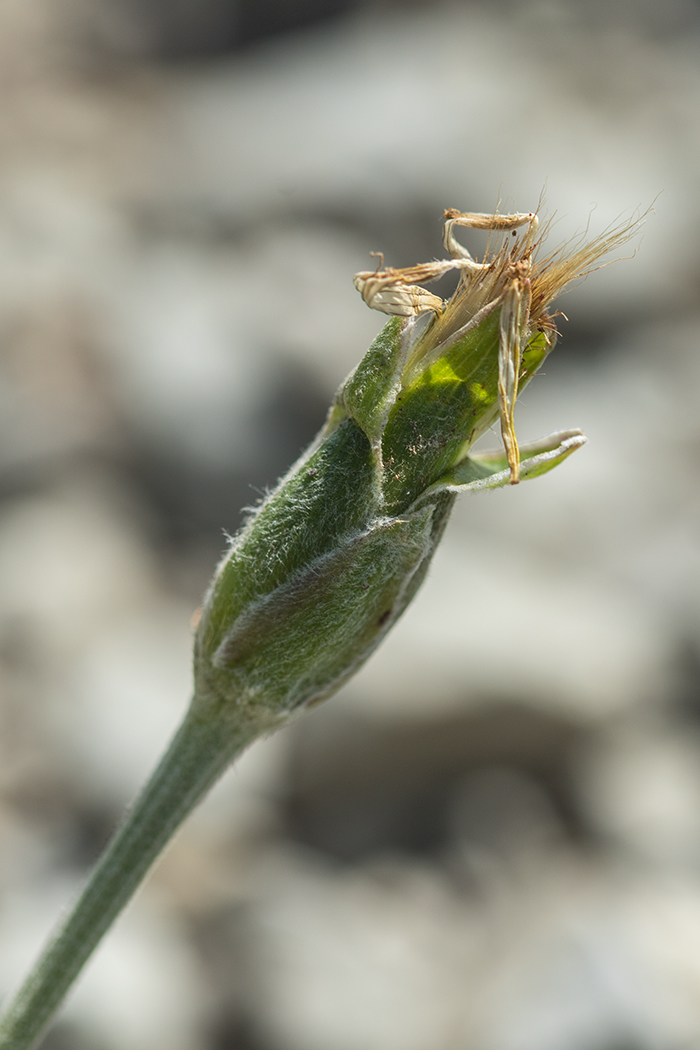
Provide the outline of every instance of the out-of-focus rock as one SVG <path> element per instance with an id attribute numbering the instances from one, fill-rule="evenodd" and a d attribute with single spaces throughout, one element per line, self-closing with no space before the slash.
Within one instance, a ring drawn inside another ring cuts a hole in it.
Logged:
<path id="1" fill-rule="evenodd" d="M 396 862 L 350 871 L 333 870 L 311 855 L 285 853 L 268 857 L 252 922 L 258 943 L 253 995 L 258 1029 L 276 1050 L 381 1048 L 424 1050 L 437 1044 L 505 1050 L 576 1048 L 626 1041 L 640 1047 L 671 1046 L 680 1041 L 695 1041 L 700 1033 L 698 960 L 688 960 L 687 949 L 698 930 L 700 897 L 695 883 L 668 885 L 662 880 L 642 880 L 585 859 L 552 851 L 509 867 L 492 866 L 478 891 L 464 894 L 434 869 Z M 663 928 L 684 930 L 675 941 L 664 934 Z M 687 975 L 683 988 L 676 983 L 677 966 Z"/>
<path id="2" fill-rule="evenodd" d="M 91 806 L 121 807 L 130 799 L 155 760 L 187 700 L 190 688 L 188 608 L 161 596 L 156 565 L 132 518 L 139 516 L 115 488 L 101 487 L 94 476 L 67 484 L 54 493 L 20 499 L 5 508 L 0 520 L 0 653 L 9 684 L 6 696 L 8 738 L 36 752 L 28 767 L 22 762 L 23 748 L 8 748 L 4 776 L 22 795 L 42 766 L 47 791 L 54 775 Z"/>
<path id="3" fill-rule="evenodd" d="M 584 804 L 588 815 L 608 841 L 631 851 L 633 855 L 666 871 L 698 872 L 700 864 L 700 735 L 686 726 L 681 734 L 672 727 L 655 724 L 627 724 L 623 721 L 583 755 L 579 765 L 579 779 Z"/>

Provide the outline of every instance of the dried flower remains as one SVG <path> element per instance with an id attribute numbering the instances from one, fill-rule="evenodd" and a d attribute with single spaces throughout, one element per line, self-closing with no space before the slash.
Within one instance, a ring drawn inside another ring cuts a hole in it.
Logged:
<path id="1" fill-rule="evenodd" d="M 489 315 L 499 310 L 498 412 L 512 485 L 520 480 L 520 454 L 514 426 L 514 410 L 523 373 L 523 353 L 539 334 L 546 340 L 547 352 L 553 348 L 558 332 L 547 307 L 569 284 L 596 269 L 602 257 L 629 240 L 637 232 L 643 217 L 634 217 L 610 228 L 591 241 L 585 235 L 575 242 L 568 242 L 548 254 L 542 253 L 552 220 L 542 227 L 535 212 L 506 214 L 464 213 L 449 208 L 444 214 L 443 244 L 451 257 L 403 269 L 383 268 L 383 255 L 376 270 L 356 273 L 353 282 L 370 308 L 392 315 L 414 318 L 429 311 L 434 315 L 430 324 L 418 334 L 408 354 L 403 383 L 407 385 Z M 455 238 L 455 227 L 466 227 L 504 235 L 494 247 L 491 237 L 480 262 Z M 448 302 L 420 286 L 452 270 L 460 270 L 459 284 Z"/>

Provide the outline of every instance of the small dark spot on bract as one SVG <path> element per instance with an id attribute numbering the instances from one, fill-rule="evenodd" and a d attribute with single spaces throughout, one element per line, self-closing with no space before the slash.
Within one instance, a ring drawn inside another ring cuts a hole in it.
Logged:
<path id="1" fill-rule="evenodd" d="M 387 608 L 380 616 L 378 620 L 378 626 L 382 627 L 386 624 L 389 619 L 391 615 L 392 610 Z"/>
<path id="2" fill-rule="evenodd" d="M 315 477 L 318 473 L 318 469 L 316 468 L 309 468 L 306 473 L 309 478 Z"/>

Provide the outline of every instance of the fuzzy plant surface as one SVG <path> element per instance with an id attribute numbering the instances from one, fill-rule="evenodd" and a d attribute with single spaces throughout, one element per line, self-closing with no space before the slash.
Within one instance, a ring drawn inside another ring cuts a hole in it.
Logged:
<path id="1" fill-rule="evenodd" d="M 251 741 L 287 724 L 334 692 L 364 663 L 404 611 L 424 579 L 458 493 L 518 484 L 553 469 L 587 440 L 578 429 L 553 434 L 533 444 L 518 446 L 513 416 L 516 399 L 555 345 L 557 332 L 548 306 L 567 284 L 596 268 L 604 255 L 631 237 L 639 222 L 630 219 L 594 240 L 582 239 L 549 252 L 535 213 L 487 215 L 446 211 L 443 236 L 447 258 L 401 270 L 381 267 L 355 275 L 355 284 L 367 304 L 390 317 L 355 370 L 339 388 L 320 434 L 232 540 L 206 596 L 195 634 L 193 700 L 164 757 L 115 834 L 82 894 L 0 1019 L 0 1050 L 27 1050 L 36 1043 L 90 955 L 180 824 L 232 761 Z M 477 262 L 454 236 L 460 225 L 490 231 L 485 258 Z M 422 286 L 452 270 L 460 273 L 456 292 L 447 303 Z M 504 450 L 477 454 L 471 447 L 495 423 L 500 423 Z"/>

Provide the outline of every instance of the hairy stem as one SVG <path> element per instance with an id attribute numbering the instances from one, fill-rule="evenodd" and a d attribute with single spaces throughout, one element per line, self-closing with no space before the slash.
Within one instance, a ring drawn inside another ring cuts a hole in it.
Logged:
<path id="1" fill-rule="evenodd" d="M 224 733 L 220 723 L 189 713 L 175 735 L 166 753 L 104 853 L 73 910 L 49 943 L 27 979 L 7 1008 L 0 1023 L 0 1050 L 28 1050 L 35 1044 L 98 943 L 130 899 L 154 862 L 179 826 L 236 755 L 260 733 L 252 724 Z"/>

